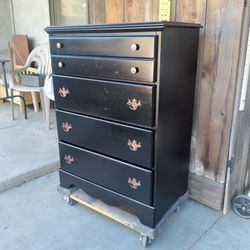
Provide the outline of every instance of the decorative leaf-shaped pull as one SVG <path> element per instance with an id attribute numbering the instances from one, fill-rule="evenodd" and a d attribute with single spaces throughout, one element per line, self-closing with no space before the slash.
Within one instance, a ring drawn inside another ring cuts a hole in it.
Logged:
<path id="1" fill-rule="evenodd" d="M 132 140 L 128 140 L 127 146 L 128 145 L 131 151 L 137 151 L 142 147 L 141 142 L 136 143 L 138 142 L 135 140 L 130 141 Z"/>
<path id="2" fill-rule="evenodd" d="M 131 101 L 129 98 L 127 104 L 131 110 L 136 110 L 140 107 L 142 106 L 140 99 L 138 102 L 134 97 Z"/>
<path id="3" fill-rule="evenodd" d="M 70 155 L 66 155 L 65 153 L 64 159 L 66 163 L 70 165 L 71 164 L 74 162 L 74 158 Z"/>
<path id="4" fill-rule="evenodd" d="M 141 186 L 141 182 L 136 180 L 137 179 L 129 177 L 128 182 L 129 183 L 131 188 L 136 189 Z"/>
<path id="5" fill-rule="evenodd" d="M 66 123 L 62 122 L 62 126 L 61 126 L 65 132 L 68 132 L 72 129 L 72 125 L 70 123 L 66 122 L 64 122 Z"/>
<path id="6" fill-rule="evenodd" d="M 65 96 L 69 95 L 69 90 L 64 87 L 60 88 L 59 87 L 58 93 L 59 93 L 61 97 L 67 97 Z"/>

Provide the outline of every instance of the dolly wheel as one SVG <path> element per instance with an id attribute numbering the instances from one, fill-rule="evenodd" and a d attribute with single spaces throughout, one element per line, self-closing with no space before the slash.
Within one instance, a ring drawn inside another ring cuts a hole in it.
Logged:
<path id="1" fill-rule="evenodd" d="M 148 236 L 141 234 L 140 238 L 141 244 L 143 248 L 147 248 L 147 247 L 151 242 L 151 240 Z"/>
<path id="2" fill-rule="evenodd" d="M 250 219 L 250 197 L 246 195 L 239 195 L 234 198 L 232 203 L 233 207 L 233 209 L 237 215 L 241 217 L 241 218 Z"/>
<path id="3" fill-rule="evenodd" d="M 64 196 L 64 200 L 68 205 L 72 206 L 76 204 L 76 201 L 70 198 L 70 197 L 66 195 Z"/>

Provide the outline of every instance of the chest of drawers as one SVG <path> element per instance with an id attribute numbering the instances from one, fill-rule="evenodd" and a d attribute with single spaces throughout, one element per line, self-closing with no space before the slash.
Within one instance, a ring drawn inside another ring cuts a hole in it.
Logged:
<path id="1" fill-rule="evenodd" d="M 134 213 L 144 225 L 154 228 L 168 210 L 178 198 L 187 192 L 189 157 L 196 72 L 196 67 L 199 33 L 199 25 L 158 22 L 149 23 L 134 23 L 126 24 L 47 27 L 45 31 L 49 32 L 52 63 L 61 166 L 59 171 L 60 179 L 60 185 L 65 188 L 75 187 L 81 189 L 89 195 L 101 200 L 110 205 L 116 206 Z"/>

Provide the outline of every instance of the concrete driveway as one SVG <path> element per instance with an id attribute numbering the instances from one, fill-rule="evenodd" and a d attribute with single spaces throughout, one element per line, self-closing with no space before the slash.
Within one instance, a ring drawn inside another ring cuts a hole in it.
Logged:
<path id="1" fill-rule="evenodd" d="M 0 250 L 7 250 L 98 250 L 142 249 L 139 239 L 139 234 L 126 227 L 115 222 L 79 204 L 72 207 L 68 206 L 56 189 L 59 181 L 57 172 L 33 180 L 33 181 L 0 193 Z M 164 226 L 158 236 L 147 249 L 168 250 L 192 249 L 195 250 L 201 249 L 226 250 L 250 250 L 250 220 L 239 219 L 232 211 L 226 216 L 214 210 L 190 200 L 184 203 L 182 210 L 179 214 L 174 214 Z"/>

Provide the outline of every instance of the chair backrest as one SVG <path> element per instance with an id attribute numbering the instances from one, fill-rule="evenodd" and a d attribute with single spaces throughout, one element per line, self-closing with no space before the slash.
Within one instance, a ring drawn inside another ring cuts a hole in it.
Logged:
<path id="1" fill-rule="evenodd" d="M 42 44 L 44 45 L 40 45 L 34 48 L 29 55 L 25 64 L 25 66 L 30 66 L 32 62 L 36 62 L 38 67 L 37 72 L 39 74 L 51 74 L 52 69 L 51 68 L 51 63 L 49 45 L 47 44 Z"/>

